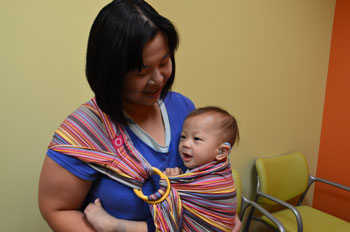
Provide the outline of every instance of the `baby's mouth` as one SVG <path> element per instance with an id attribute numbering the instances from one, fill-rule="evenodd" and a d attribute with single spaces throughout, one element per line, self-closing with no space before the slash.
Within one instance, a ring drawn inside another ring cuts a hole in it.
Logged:
<path id="1" fill-rule="evenodd" d="M 192 158 L 192 156 L 191 155 L 187 153 L 183 153 L 183 161 L 186 162 L 191 160 Z"/>

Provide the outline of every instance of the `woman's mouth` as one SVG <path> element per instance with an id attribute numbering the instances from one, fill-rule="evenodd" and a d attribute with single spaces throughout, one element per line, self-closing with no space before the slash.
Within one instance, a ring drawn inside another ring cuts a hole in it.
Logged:
<path id="1" fill-rule="evenodd" d="M 160 96 L 162 88 L 158 88 L 160 89 L 150 91 L 146 91 L 145 94 L 147 96 L 152 98 L 156 98 Z"/>

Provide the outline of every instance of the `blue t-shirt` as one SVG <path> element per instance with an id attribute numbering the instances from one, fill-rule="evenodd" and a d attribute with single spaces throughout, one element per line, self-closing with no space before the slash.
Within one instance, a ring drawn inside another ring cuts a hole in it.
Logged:
<path id="1" fill-rule="evenodd" d="M 149 231 L 155 231 L 153 220 L 147 203 L 146 203 L 135 195 L 132 189 L 100 173 L 83 162 L 75 158 L 50 150 L 46 154 L 60 165 L 75 175 L 85 180 L 92 180 L 93 184 L 89 192 L 82 209 L 84 209 L 88 203 L 93 202 L 96 198 L 100 198 L 104 208 L 108 213 L 117 218 L 138 221 L 147 221 Z M 178 146 L 183 123 L 185 117 L 196 108 L 191 100 L 178 93 L 170 92 L 163 101 L 168 115 L 171 134 L 171 139 L 168 151 L 164 152 L 157 151 L 141 140 L 130 128 L 126 128 L 135 148 L 140 152 L 151 165 L 163 171 L 168 167 L 180 167 L 185 170 L 184 165 L 179 155 Z M 157 178 L 155 177 L 145 183 L 142 190 L 147 195 L 157 191 L 158 187 Z"/>

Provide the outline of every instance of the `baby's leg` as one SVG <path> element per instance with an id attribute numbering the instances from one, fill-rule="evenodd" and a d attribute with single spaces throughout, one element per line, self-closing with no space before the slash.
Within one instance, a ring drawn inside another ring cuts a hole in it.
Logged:
<path id="1" fill-rule="evenodd" d="M 118 225 L 118 219 L 108 214 L 102 207 L 101 203 L 99 199 L 96 199 L 94 203 L 90 203 L 86 208 L 84 211 L 85 215 L 88 220 L 98 232 L 110 232 L 117 231 Z"/>

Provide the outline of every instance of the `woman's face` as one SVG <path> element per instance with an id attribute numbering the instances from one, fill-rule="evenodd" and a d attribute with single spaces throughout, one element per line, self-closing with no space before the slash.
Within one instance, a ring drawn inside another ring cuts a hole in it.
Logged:
<path id="1" fill-rule="evenodd" d="M 159 99 L 163 88 L 172 73 L 172 62 L 170 56 L 167 42 L 163 35 L 159 32 L 154 38 L 146 43 L 143 50 L 143 58 L 144 68 L 139 72 L 137 71 L 128 73 L 125 78 L 122 95 L 123 104 L 123 108 L 138 105 L 150 106 L 155 104 Z"/>

